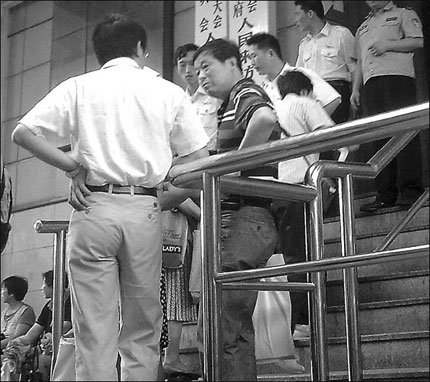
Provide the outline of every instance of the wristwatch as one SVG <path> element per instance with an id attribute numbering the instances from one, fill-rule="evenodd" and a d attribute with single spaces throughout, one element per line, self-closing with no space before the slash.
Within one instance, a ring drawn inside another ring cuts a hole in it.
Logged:
<path id="1" fill-rule="evenodd" d="M 66 177 L 69 177 L 67 178 L 73 179 L 74 177 L 78 175 L 82 168 L 82 165 L 80 164 L 79 163 L 78 167 L 71 171 L 65 172 Z"/>

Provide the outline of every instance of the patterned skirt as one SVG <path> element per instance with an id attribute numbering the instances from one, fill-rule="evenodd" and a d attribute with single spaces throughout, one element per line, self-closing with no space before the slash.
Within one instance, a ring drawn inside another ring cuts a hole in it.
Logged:
<path id="1" fill-rule="evenodd" d="M 168 334 L 167 311 L 167 302 L 166 289 L 165 272 L 164 268 L 161 269 L 160 286 L 160 301 L 162 308 L 162 325 L 160 341 L 160 348 L 161 350 L 167 347 L 169 342 L 168 338 Z"/>
<path id="2" fill-rule="evenodd" d="M 181 268 L 165 268 L 166 279 L 167 309 L 167 318 L 169 321 L 192 322 L 197 320 L 198 309 L 198 305 L 193 304 L 192 298 L 188 288 L 191 266 L 193 245 L 192 232 L 193 231 L 189 230 L 187 241 L 186 253 L 184 257 L 184 262 Z"/>

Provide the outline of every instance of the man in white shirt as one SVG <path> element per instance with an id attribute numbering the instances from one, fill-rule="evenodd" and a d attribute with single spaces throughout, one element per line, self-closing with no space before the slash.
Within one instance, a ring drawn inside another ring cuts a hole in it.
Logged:
<path id="1" fill-rule="evenodd" d="M 190 43 L 178 47 L 175 52 L 175 61 L 178 73 L 182 80 L 186 85 L 185 91 L 189 96 L 192 103 L 194 105 L 202 123 L 204 128 L 210 139 L 210 142 L 208 146 L 209 151 L 215 151 L 218 123 L 218 117 L 217 113 L 221 103 L 219 99 L 209 96 L 203 88 L 199 85 L 198 78 L 193 62 L 193 55 L 198 49 L 197 45 Z"/>
<path id="2" fill-rule="evenodd" d="M 111 15 L 95 27 L 92 44 L 102 69 L 68 79 L 56 87 L 20 120 L 12 136 L 13 140 L 47 163 L 64 171 L 71 180 L 70 202 L 74 208 L 69 225 L 67 254 L 71 283 L 71 295 L 76 346 L 76 381 L 117 381 L 116 363 L 118 352 L 121 356 L 121 381 L 156 380 L 159 361 L 159 346 L 162 318 L 159 294 L 161 263 L 161 240 L 160 209 L 157 193 L 171 166 L 174 151 L 182 162 L 195 160 L 208 155 L 206 147 L 208 139 L 188 98 L 181 88 L 143 69 L 146 61 L 146 33 L 143 27 L 121 15 Z M 71 153 L 64 153 L 45 139 L 51 134 L 71 138 Z M 189 196 L 188 192 L 167 186 L 178 197 L 176 205 Z M 118 315 L 118 304 L 120 304 L 120 322 Z"/>
<path id="3" fill-rule="evenodd" d="M 341 98 L 340 94 L 317 74 L 313 71 L 308 69 L 294 67 L 283 61 L 280 46 L 278 40 L 272 35 L 265 33 L 258 33 L 248 38 L 247 43 L 249 50 L 249 56 L 253 65 L 259 74 L 265 76 L 261 85 L 273 102 L 281 98 L 277 84 L 278 75 L 284 74 L 288 71 L 293 70 L 300 70 L 311 79 L 314 89 L 314 97 L 319 102 L 329 115 L 333 113 L 341 102 Z"/>
<path id="4" fill-rule="evenodd" d="M 303 31 L 308 32 L 308 35 L 300 41 L 298 55 L 296 66 L 306 68 L 314 71 L 338 91 L 342 98 L 342 102 L 331 116 L 331 117 L 336 124 L 345 122 L 349 119 L 350 109 L 351 84 L 355 68 L 356 60 L 354 38 L 351 32 L 345 27 L 336 25 L 332 25 L 324 20 L 324 9 L 321 1 L 295 1 L 296 8 L 294 13 L 296 25 Z"/>

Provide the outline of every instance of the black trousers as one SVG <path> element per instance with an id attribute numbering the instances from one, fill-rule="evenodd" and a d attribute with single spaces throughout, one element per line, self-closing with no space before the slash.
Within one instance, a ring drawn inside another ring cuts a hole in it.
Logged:
<path id="1" fill-rule="evenodd" d="M 421 152 L 419 140 L 419 136 L 416 136 L 376 178 L 375 183 L 378 195 L 377 199 L 384 202 L 393 203 L 397 200 L 398 196 L 403 199 L 415 201 L 423 192 Z M 413 105 L 417 103 L 416 94 L 416 84 L 413 78 L 405 76 L 380 76 L 371 78 L 367 81 L 363 88 L 362 100 L 365 114 L 369 116 Z M 376 153 L 387 141 L 386 139 L 373 142 L 373 148 Z"/>
<path id="2" fill-rule="evenodd" d="M 304 215 L 304 203 L 298 202 L 291 202 L 287 201 L 279 202 L 275 201 L 273 205 L 275 219 L 278 231 L 278 250 L 283 254 L 285 263 L 289 264 L 307 261 L 306 260 L 305 234 Z M 290 295 L 292 310 L 291 328 L 293 332 L 295 324 L 309 324 L 308 309 L 308 296 L 306 292 L 295 292 L 291 291 Z M 307 282 L 307 274 L 294 274 L 288 276 L 288 281 L 293 282 Z"/>

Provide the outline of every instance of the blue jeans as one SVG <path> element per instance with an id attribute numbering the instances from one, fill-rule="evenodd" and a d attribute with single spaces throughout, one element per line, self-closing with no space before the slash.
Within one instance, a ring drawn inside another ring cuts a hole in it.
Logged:
<path id="1" fill-rule="evenodd" d="M 277 241 L 277 233 L 272 214 L 266 209 L 258 207 L 246 206 L 235 212 L 222 211 L 221 232 L 221 262 L 223 271 L 232 271 L 258 268 L 263 267 L 274 252 Z M 254 333 L 252 317 L 257 297 L 257 292 L 248 290 L 224 290 L 222 297 L 222 341 L 224 349 L 222 377 L 222 381 L 249 381 L 256 380 L 256 367 Z M 201 330 L 201 314 L 199 320 L 199 330 Z"/>

